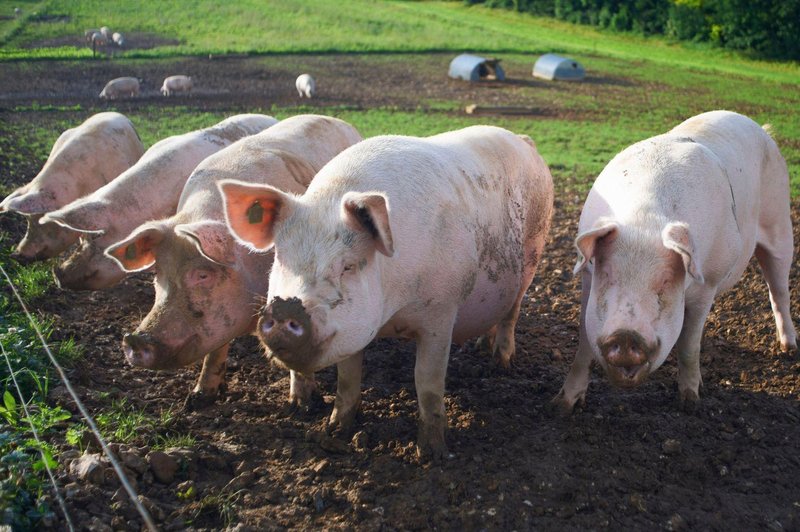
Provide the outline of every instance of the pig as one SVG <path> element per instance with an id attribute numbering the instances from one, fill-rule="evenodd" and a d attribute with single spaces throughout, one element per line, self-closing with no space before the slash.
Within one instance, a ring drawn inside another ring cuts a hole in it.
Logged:
<path id="1" fill-rule="evenodd" d="M 115 45 L 119 47 L 123 47 L 125 42 L 124 35 L 118 32 L 114 32 L 112 36 L 112 41 Z"/>
<path id="2" fill-rule="evenodd" d="M 100 28 L 100 32 L 102 36 L 107 40 L 105 41 L 111 41 L 112 37 L 112 32 L 110 28 L 106 26 L 104 26 Z"/>
<path id="3" fill-rule="evenodd" d="M 716 296 L 736 284 L 755 252 L 767 282 L 781 350 L 796 349 L 796 335 L 789 308 L 788 276 L 793 254 L 788 168 L 771 136 L 749 118 L 732 112 L 713 111 L 690 118 L 669 132 L 631 145 L 616 156 L 601 172 L 588 195 L 580 219 L 576 243 L 578 258 L 574 271 L 581 274 L 582 287 L 579 344 L 575 359 L 554 404 L 564 413 L 569 413 L 578 401 L 584 402 L 592 359 L 600 364 L 613 384 L 628 389 L 640 384 L 663 363 L 674 346 L 677 354 L 679 399 L 686 407 L 698 401 L 701 381 L 699 358 L 704 323 Z"/>
<path id="4" fill-rule="evenodd" d="M 219 179 L 232 176 L 250 183 L 269 184 L 287 192 L 302 193 L 315 174 L 338 153 L 362 139 L 356 129 L 339 119 L 315 115 L 301 115 L 289 118 L 259 134 L 241 140 L 205 159 L 192 173 L 182 193 L 176 215 L 144 224 L 125 239 L 105 250 L 127 273 L 155 266 L 155 305 L 135 331 L 124 336 L 123 349 L 129 364 L 152 369 L 169 369 L 188 365 L 205 358 L 197 385 L 187 400 L 187 407 L 199 408 L 213 402 L 223 382 L 229 342 L 238 336 L 254 332 L 260 295 L 267 293 L 267 274 L 272 264 L 272 254 L 254 254 L 234 240 L 225 227 L 222 200 L 215 185 Z M 312 378 L 296 378 L 293 374 L 290 386 L 290 402 L 298 406 L 306 406 L 315 386 Z"/>
<path id="5" fill-rule="evenodd" d="M 0 203 L 0 212 L 17 212 L 26 217 L 28 222 L 27 232 L 11 256 L 21 262 L 47 259 L 56 256 L 78 240 L 80 234 L 53 223 L 38 224 L 40 219 L 47 212 L 54 211 L 108 183 L 133 165 L 143 155 L 144 147 L 130 120 L 123 115 L 115 112 L 102 112 L 94 115 L 78 126 L 62 133 L 55 143 L 43 168 L 33 180 L 13 192 Z"/>
<path id="6" fill-rule="evenodd" d="M 138 96 L 140 88 L 140 84 L 138 79 L 133 77 L 120 77 L 109 81 L 99 95 L 100 99 L 107 99 L 112 100 L 124 97 L 133 97 Z"/>
<path id="7" fill-rule="evenodd" d="M 86 43 L 89 44 L 92 42 L 94 34 L 96 33 L 100 34 L 100 30 L 96 28 L 92 28 L 94 29 L 89 29 L 85 30 L 84 34 L 84 38 Z"/>
<path id="8" fill-rule="evenodd" d="M 193 86 L 192 78 L 184 75 L 173 75 L 175 76 L 170 76 L 164 79 L 162 86 L 160 90 L 163 96 L 170 96 L 176 93 L 183 92 L 190 93 Z"/>
<path id="9" fill-rule="evenodd" d="M 111 287 L 123 279 L 125 274 L 116 263 L 103 254 L 105 248 L 121 239 L 144 222 L 174 214 L 183 187 L 191 173 L 203 159 L 239 139 L 266 129 L 278 121 L 266 115 L 243 114 L 231 117 L 211 127 L 161 140 L 146 151 L 139 161 L 113 181 L 90 194 L 42 217 L 40 223 L 52 222 L 82 234 L 78 248 L 55 268 L 54 272 L 59 287 L 80 290 L 94 290 Z"/>
<path id="10" fill-rule="evenodd" d="M 349 430 L 360 402 L 362 349 L 376 337 L 399 337 L 417 340 L 415 382 L 419 406 L 418 455 L 436 459 L 446 452 L 444 386 L 451 341 L 459 343 L 485 332 L 497 363 L 508 367 L 515 349 L 514 331 L 523 297 L 532 280 L 548 233 L 553 205 L 553 182 L 548 168 L 530 139 L 493 126 L 475 126 L 426 138 L 395 136 L 372 137 L 344 151 L 318 173 L 305 194 L 299 197 L 273 187 L 226 180 L 220 182 L 229 230 L 255 251 L 275 249 L 266 302 L 256 329 L 267 350 L 291 369 L 307 375 L 336 362 L 339 371 L 338 388 L 328 428 L 337 431 Z"/>
<path id="11" fill-rule="evenodd" d="M 316 86 L 315 81 L 311 75 L 307 74 L 301 74 L 296 80 L 296 88 L 300 97 L 312 98 L 315 92 Z"/>

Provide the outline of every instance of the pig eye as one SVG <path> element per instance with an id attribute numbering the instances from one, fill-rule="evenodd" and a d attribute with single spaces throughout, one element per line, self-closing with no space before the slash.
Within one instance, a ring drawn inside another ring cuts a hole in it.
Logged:
<path id="1" fill-rule="evenodd" d="M 346 264 L 344 267 L 343 272 L 355 271 L 355 264 Z"/>

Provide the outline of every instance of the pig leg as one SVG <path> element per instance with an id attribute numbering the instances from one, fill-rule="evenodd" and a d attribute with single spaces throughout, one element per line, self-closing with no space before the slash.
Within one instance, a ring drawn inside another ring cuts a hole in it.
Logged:
<path id="1" fill-rule="evenodd" d="M 449 356 L 455 313 L 452 313 L 449 320 L 440 320 L 446 322 L 446 326 L 436 330 L 418 330 L 415 372 L 415 381 L 420 417 L 418 439 L 418 457 L 423 458 L 430 457 L 434 459 L 442 458 L 447 451 L 445 440 L 445 432 L 447 421 L 443 397 L 444 393 L 446 372 Z"/>
<path id="2" fill-rule="evenodd" d="M 589 381 L 591 363 L 593 359 L 593 352 L 586 333 L 585 322 L 586 318 L 585 314 L 591 289 L 591 275 L 583 270 L 581 280 L 581 305 L 579 325 L 579 341 L 577 353 L 562 387 L 557 395 L 552 401 L 552 405 L 563 415 L 569 415 L 578 401 L 585 402 L 585 396 Z"/>
<path id="3" fill-rule="evenodd" d="M 209 353 L 204 357 L 203 364 L 198 381 L 193 390 L 186 399 L 184 407 L 189 410 L 201 409 L 213 404 L 218 396 L 221 389 L 224 389 L 225 382 L 225 374 L 227 366 L 226 362 L 228 356 L 229 342 L 221 347 Z"/>
<path id="4" fill-rule="evenodd" d="M 330 417 L 328 428 L 328 432 L 339 431 L 348 432 L 352 426 L 360 406 L 361 398 L 362 365 L 363 361 L 363 350 L 337 364 L 337 391 L 333 411 Z"/>
<path id="5" fill-rule="evenodd" d="M 797 349 L 796 333 L 791 316 L 790 309 L 789 274 L 792 262 L 793 246 L 791 227 L 787 230 L 780 227 L 780 232 L 785 234 L 773 234 L 779 232 L 777 227 L 773 226 L 772 234 L 766 234 L 765 242 L 759 242 L 756 247 L 755 253 L 769 288 L 770 301 L 776 323 L 777 335 L 782 351 L 786 352 Z"/>
<path id="6" fill-rule="evenodd" d="M 494 330 L 494 334 L 493 339 L 490 343 L 494 360 L 501 367 L 507 369 L 511 366 L 511 360 L 515 352 L 515 329 L 518 319 L 522 301 L 535 275 L 536 269 L 535 267 L 526 270 L 521 288 L 511 309 Z"/>
<path id="7" fill-rule="evenodd" d="M 291 406 L 305 409 L 309 408 L 313 400 L 313 396 L 317 390 L 317 385 L 313 376 L 309 377 L 290 369 L 290 387 L 289 402 Z"/>
<path id="8" fill-rule="evenodd" d="M 677 355 L 678 367 L 678 377 L 679 399 L 682 404 L 696 402 L 699 398 L 699 389 L 701 385 L 701 376 L 699 360 L 704 325 L 714 300 L 714 290 L 706 289 L 686 303 L 683 326 L 675 347 Z"/>

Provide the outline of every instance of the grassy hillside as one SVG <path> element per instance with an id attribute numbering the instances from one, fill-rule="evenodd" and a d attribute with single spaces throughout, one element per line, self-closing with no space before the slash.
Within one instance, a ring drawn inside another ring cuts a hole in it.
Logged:
<path id="1" fill-rule="evenodd" d="M 647 59 L 660 64 L 714 70 L 794 83 L 800 82 L 799 65 L 749 60 L 722 50 L 672 43 L 664 40 L 600 32 L 593 29 L 512 12 L 465 6 L 459 2 L 413 2 L 350 0 L 239 0 L 225 3 L 212 0 L 181 2 L 98 0 L 50 0 L 45 2 L 0 0 L 0 14 L 11 18 L 0 19 L 0 60 L 36 57 L 68 58 L 91 57 L 91 51 L 85 47 L 76 48 L 85 29 L 106 25 L 130 35 L 145 34 L 173 40 L 180 43 L 127 52 L 131 55 L 151 57 L 232 52 L 263 53 L 348 51 L 359 52 L 473 50 L 488 52 L 538 53 L 555 50 L 570 53 L 593 53 L 625 59 Z M 15 6 L 22 6 L 22 18 L 11 17 Z"/>

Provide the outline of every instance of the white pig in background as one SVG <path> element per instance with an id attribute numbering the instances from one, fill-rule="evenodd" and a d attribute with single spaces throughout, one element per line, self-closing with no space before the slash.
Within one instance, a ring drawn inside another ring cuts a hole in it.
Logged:
<path id="1" fill-rule="evenodd" d="M 796 335 L 790 314 L 788 280 L 793 251 L 789 182 L 786 164 L 771 136 L 748 117 L 725 111 L 713 111 L 690 118 L 667 133 L 636 143 L 616 156 L 600 174 L 589 193 L 580 219 L 575 272 L 581 272 L 582 294 L 579 350 L 564 384 L 554 403 L 568 413 L 578 400 L 584 400 L 593 358 L 604 368 L 611 382 L 625 388 L 637 386 L 662 364 L 675 345 L 678 364 L 678 387 L 681 401 L 697 401 L 701 382 L 699 355 L 704 324 L 716 295 L 733 286 L 740 278 L 754 252 L 767 281 L 781 349 L 796 349 Z"/>
<path id="2" fill-rule="evenodd" d="M 312 98 L 314 95 L 316 87 L 315 81 L 311 75 L 307 74 L 301 74 L 296 80 L 296 88 L 300 97 Z"/>
<path id="3" fill-rule="evenodd" d="M 275 118 L 263 115 L 245 114 L 231 117 L 211 127 L 161 140 L 146 151 L 139 161 L 116 179 L 93 193 L 42 217 L 40 223 L 52 222 L 82 234 L 80 245 L 77 250 L 57 266 L 54 271 L 58 283 L 62 288 L 95 290 L 110 287 L 122 280 L 126 276 L 116 262 L 102 254 L 106 247 L 120 240 L 144 222 L 174 214 L 184 185 L 190 174 L 203 159 L 239 139 L 259 132 L 278 122 Z"/>
<path id="4" fill-rule="evenodd" d="M 138 79 L 134 77 L 120 77 L 109 81 L 99 95 L 100 99 L 107 99 L 111 100 L 126 97 L 133 97 L 138 96 L 140 89 L 140 84 Z"/>
<path id="5" fill-rule="evenodd" d="M 221 183 L 229 228 L 255 250 L 276 249 L 267 300 L 258 324 L 258 334 L 271 354 L 292 369 L 307 374 L 334 363 L 339 365 L 338 389 L 329 425 L 345 429 L 352 423 L 360 402 L 362 349 L 377 336 L 413 338 L 417 343 L 415 379 L 420 414 L 419 453 L 439 457 L 445 452 L 446 417 L 443 396 L 451 341 L 460 342 L 485 332 L 497 361 L 507 366 L 515 350 L 514 331 L 522 299 L 533 277 L 549 230 L 554 191 L 550 172 L 530 139 L 496 127 L 476 126 L 427 138 L 384 136 L 368 139 L 343 152 L 321 170 L 303 196 L 298 197 L 273 188 L 227 180 Z"/>
<path id="6" fill-rule="evenodd" d="M 0 212 L 16 212 L 26 217 L 28 222 L 27 232 L 11 257 L 21 261 L 40 260 L 54 257 L 79 239 L 79 233 L 62 227 L 54 223 L 39 224 L 39 220 L 43 214 L 57 209 L 100 188 L 129 168 L 140 158 L 144 151 L 142 143 L 129 119 L 123 115 L 115 112 L 106 112 L 93 115 L 80 125 L 62 133 L 55 143 L 43 168 L 32 181 L 13 192 L 0 203 Z"/>
<path id="7" fill-rule="evenodd" d="M 187 93 L 191 92 L 193 85 L 192 78 L 184 75 L 173 75 L 175 76 L 170 76 L 164 79 L 160 92 L 165 96 L 170 96 L 177 93 L 183 92 Z"/>
<path id="8" fill-rule="evenodd" d="M 338 119 L 315 115 L 299 115 L 287 119 L 261 133 L 241 140 L 206 159 L 195 169 L 184 188 L 176 214 L 166 219 L 145 223 L 124 240 L 109 247 L 107 251 L 127 272 L 143 270 L 155 265 L 155 304 L 134 333 L 125 335 L 123 346 L 126 358 L 132 365 L 154 369 L 171 369 L 188 365 L 205 358 L 198 384 L 187 400 L 187 406 L 200 407 L 214 400 L 224 379 L 229 342 L 239 336 L 254 332 L 259 306 L 267 289 L 268 273 L 272 265 L 273 254 L 255 254 L 235 241 L 225 226 L 222 200 L 216 186 L 218 180 L 233 177 L 250 183 L 269 184 L 287 192 L 302 193 L 322 166 L 344 149 L 360 141 L 361 137 L 354 127 Z M 315 387 L 313 379 L 293 377 L 290 386 L 290 402 L 299 405 L 307 404 Z"/>

